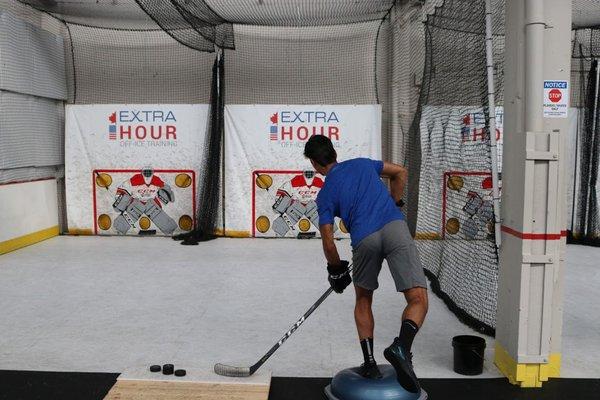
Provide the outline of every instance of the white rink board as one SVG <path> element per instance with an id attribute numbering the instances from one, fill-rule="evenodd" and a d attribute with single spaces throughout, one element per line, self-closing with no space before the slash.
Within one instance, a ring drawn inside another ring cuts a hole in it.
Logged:
<path id="1" fill-rule="evenodd" d="M 169 216 L 177 222 L 179 214 L 194 216 L 193 196 L 184 192 L 162 171 L 192 171 L 188 174 L 198 176 L 197 167 L 202 159 L 208 116 L 208 105 L 195 105 L 105 104 L 99 105 L 66 105 L 65 154 L 65 177 L 68 226 L 70 232 L 115 234 L 114 230 L 98 230 L 94 203 L 95 195 L 103 195 L 103 201 L 109 203 L 114 200 L 116 190 L 121 181 L 140 172 L 143 167 L 149 166 L 156 171 L 155 175 L 169 185 L 175 194 L 175 200 L 167 204 L 161 203 L 162 209 L 168 214 L 170 209 L 177 210 L 177 216 Z M 112 185 L 107 189 L 98 190 L 97 181 L 93 178 L 97 170 L 108 171 L 128 171 L 125 175 L 121 173 L 114 177 Z M 138 234 L 138 229 L 131 229 L 126 234 Z M 173 234 L 183 232 L 179 226 Z M 161 231 L 156 229 L 156 234 L 160 235 Z M 198 189 L 192 186 L 189 191 Z"/>
<path id="2" fill-rule="evenodd" d="M 230 105 L 225 107 L 225 227 L 226 231 L 253 235 L 255 219 L 259 216 L 253 206 L 255 200 L 264 213 L 272 212 L 270 200 L 274 202 L 277 189 L 283 184 L 279 175 L 273 175 L 273 186 L 268 193 L 256 185 L 257 171 L 290 171 L 290 179 L 298 175 L 297 172 L 312 170 L 311 164 L 303 155 L 304 146 L 309 137 L 315 134 L 324 134 L 330 137 L 337 151 L 339 160 L 361 157 L 381 159 L 381 105 Z M 257 236 L 278 237 L 271 229 Z M 291 230 L 283 236 L 296 236 L 297 230 Z M 309 230 L 315 232 L 317 227 L 313 224 Z M 276 215 L 270 215 L 272 223 Z M 337 236 L 345 236 L 338 230 Z M 289 224 L 297 228 L 297 224 Z M 315 189 L 307 186 L 308 190 Z"/>

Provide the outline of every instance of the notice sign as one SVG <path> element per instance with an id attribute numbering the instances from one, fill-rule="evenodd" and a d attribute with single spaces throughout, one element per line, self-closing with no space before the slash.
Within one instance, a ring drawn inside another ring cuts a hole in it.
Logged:
<path id="1" fill-rule="evenodd" d="M 569 100 L 569 92 L 568 81 L 555 81 L 549 80 L 544 82 L 544 90 L 543 113 L 544 118 L 567 118 L 568 114 Z"/>

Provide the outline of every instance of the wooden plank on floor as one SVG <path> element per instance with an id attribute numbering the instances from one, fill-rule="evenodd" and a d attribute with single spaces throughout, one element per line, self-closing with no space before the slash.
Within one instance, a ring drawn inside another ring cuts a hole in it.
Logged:
<path id="1" fill-rule="evenodd" d="M 270 386 L 266 385 L 248 385 L 212 383 L 174 382 L 156 381 L 117 381 L 104 400 L 223 400 L 267 400 Z"/>
<path id="2" fill-rule="evenodd" d="M 103 400 L 268 400 L 271 378 L 270 372 L 264 371 L 247 378 L 232 378 L 219 376 L 213 373 L 200 370 L 188 370 L 188 374 L 184 377 L 166 376 L 159 373 L 152 373 L 143 368 L 139 368 L 127 371 L 120 375 L 116 383 Z"/>

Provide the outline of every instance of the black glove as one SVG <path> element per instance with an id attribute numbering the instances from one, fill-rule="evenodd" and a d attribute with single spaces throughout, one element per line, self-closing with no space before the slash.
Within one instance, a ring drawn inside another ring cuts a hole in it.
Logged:
<path id="1" fill-rule="evenodd" d="M 397 207 L 401 208 L 404 207 L 405 203 L 401 198 L 400 200 L 399 200 L 395 203 Z"/>
<path id="2" fill-rule="evenodd" d="M 342 293 L 347 286 L 352 282 L 349 269 L 349 261 L 341 260 L 339 265 L 334 265 L 328 264 L 327 266 L 328 274 L 329 272 L 328 280 L 331 286 L 336 293 Z"/>

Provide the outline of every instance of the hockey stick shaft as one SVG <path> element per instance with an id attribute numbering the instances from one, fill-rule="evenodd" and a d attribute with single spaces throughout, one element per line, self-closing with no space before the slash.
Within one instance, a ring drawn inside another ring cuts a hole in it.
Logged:
<path id="1" fill-rule="evenodd" d="M 268 352 L 255 364 L 251 368 L 251 370 L 256 370 L 266 362 L 270 357 L 304 322 L 323 302 L 334 290 L 330 287 L 321 296 L 305 313 L 301 318 L 296 321 L 296 322 Z"/>
<path id="2" fill-rule="evenodd" d="M 214 366 L 214 372 L 220 375 L 242 377 L 251 375 L 263 365 L 275 352 L 304 322 L 324 301 L 333 291 L 333 288 L 329 287 L 319 298 L 296 322 L 270 350 L 256 363 L 250 367 L 236 367 L 224 365 L 219 363 Z M 349 267 L 348 273 L 352 272 L 352 263 Z"/>

